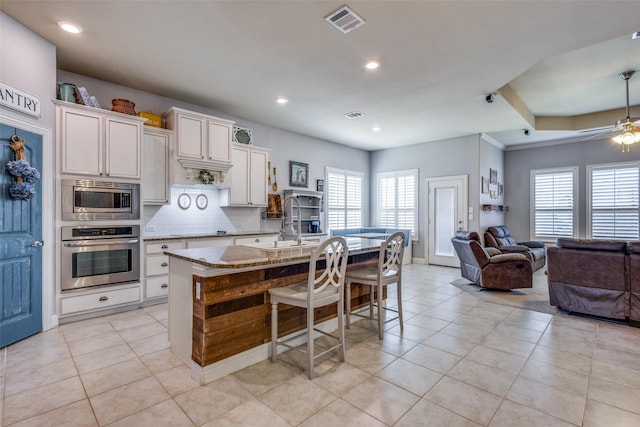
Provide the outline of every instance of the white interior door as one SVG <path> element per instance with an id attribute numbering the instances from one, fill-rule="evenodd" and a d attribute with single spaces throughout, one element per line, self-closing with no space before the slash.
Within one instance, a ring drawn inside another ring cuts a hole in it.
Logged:
<path id="1" fill-rule="evenodd" d="M 459 261 L 455 253 L 451 240 L 456 230 L 467 228 L 468 175 L 427 178 L 428 204 L 428 239 L 427 258 L 428 264 L 433 264 L 454 267 L 459 267 Z"/>

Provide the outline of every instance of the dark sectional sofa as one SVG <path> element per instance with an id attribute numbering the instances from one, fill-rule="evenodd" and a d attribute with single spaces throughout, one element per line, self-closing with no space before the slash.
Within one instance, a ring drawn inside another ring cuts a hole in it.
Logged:
<path id="1" fill-rule="evenodd" d="M 640 241 L 629 242 L 621 241 L 560 238 L 557 242 L 557 247 L 547 247 L 547 270 L 550 304 L 562 309 L 573 312 L 622 320 L 629 319 L 634 326 L 640 326 Z"/>

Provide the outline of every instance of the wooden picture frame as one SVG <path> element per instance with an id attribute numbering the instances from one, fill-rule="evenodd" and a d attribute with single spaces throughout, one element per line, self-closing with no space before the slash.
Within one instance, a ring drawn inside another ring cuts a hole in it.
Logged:
<path id="1" fill-rule="evenodd" d="M 308 174 L 309 176 L 308 164 L 294 161 L 289 161 L 289 185 L 293 187 L 308 187 Z"/>

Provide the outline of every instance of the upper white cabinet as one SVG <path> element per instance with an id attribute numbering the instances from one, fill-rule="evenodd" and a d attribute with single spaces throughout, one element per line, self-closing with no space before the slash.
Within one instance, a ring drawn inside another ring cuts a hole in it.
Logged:
<path id="1" fill-rule="evenodd" d="M 231 178 L 227 202 L 229 206 L 239 206 L 260 207 L 267 206 L 267 176 L 268 150 L 253 146 L 234 144 L 232 148 L 232 155 L 233 167 L 230 172 Z"/>
<path id="2" fill-rule="evenodd" d="M 149 205 L 162 205 L 170 203 L 169 174 L 169 156 L 171 140 L 174 132 L 164 129 L 145 126 L 143 138 L 143 176 L 142 180 L 143 188 L 143 203 Z"/>
<path id="3" fill-rule="evenodd" d="M 175 131 L 176 145 L 175 158 L 183 168 L 193 170 L 191 174 L 196 175 L 201 170 L 207 170 L 213 173 L 218 184 L 223 183 L 227 171 L 232 167 L 231 151 L 232 129 L 235 122 L 186 110 L 173 107 L 163 114 L 167 128 Z"/>
<path id="4" fill-rule="evenodd" d="M 66 174 L 116 178 L 141 179 L 141 154 L 143 118 L 78 105 L 56 102 L 56 114 L 58 126 L 58 140 L 60 144 L 60 173 Z"/>

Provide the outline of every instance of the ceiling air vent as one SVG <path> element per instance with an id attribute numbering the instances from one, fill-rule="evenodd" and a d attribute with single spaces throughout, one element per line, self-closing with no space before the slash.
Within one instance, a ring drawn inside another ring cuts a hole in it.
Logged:
<path id="1" fill-rule="evenodd" d="M 326 17 L 325 21 L 343 33 L 347 33 L 364 24 L 365 24 L 364 19 L 359 16 L 352 10 L 347 6 L 343 6 Z"/>
<path id="2" fill-rule="evenodd" d="M 354 119 L 359 118 L 365 116 L 365 114 L 361 112 L 357 111 L 355 111 L 348 113 L 344 114 L 344 116 L 350 119 Z"/>

